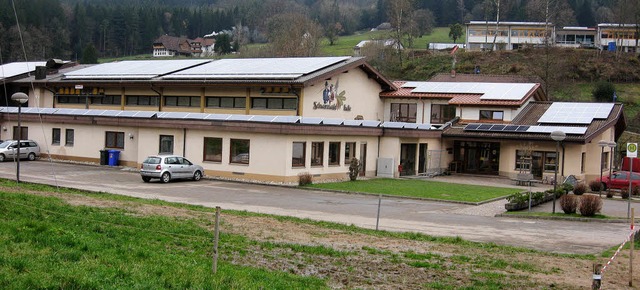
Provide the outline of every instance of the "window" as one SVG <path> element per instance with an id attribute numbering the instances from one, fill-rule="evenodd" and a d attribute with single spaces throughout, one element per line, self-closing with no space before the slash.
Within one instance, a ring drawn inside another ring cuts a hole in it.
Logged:
<path id="1" fill-rule="evenodd" d="M 206 97 L 206 106 L 210 108 L 246 108 L 246 97 Z"/>
<path id="2" fill-rule="evenodd" d="M 52 131 L 52 144 L 55 145 L 60 145 L 61 137 L 61 129 L 59 128 L 53 128 Z"/>
<path id="3" fill-rule="evenodd" d="M 65 132 L 65 145 L 68 146 L 73 146 L 74 144 L 74 129 L 66 129 Z"/>
<path id="4" fill-rule="evenodd" d="M 90 98 L 90 100 L 91 104 L 95 104 L 114 105 L 120 105 L 121 103 L 121 96 L 117 95 L 104 95 L 106 96 L 98 97 L 94 97 Z"/>
<path id="5" fill-rule="evenodd" d="M 323 164 L 324 142 L 312 142 L 311 163 L 312 166 L 323 166 Z"/>
<path id="6" fill-rule="evenodd" d="M 544 171 L 550 171 L 555 172 L 557 159 L 556 157 L 556 153 L 554 152 L 546 152 L 544 155 Z"/>
<path id="7" fill-rule="evenodd" d="M 24 140 L 29 138 L 28 135 L 28 127 L 24 126 L 21 126 L 20 134 L 19 135 L 18 126 L 13 126 L 13 139 L 16 140 Z"/>
<path id="8" fill-rule="evenodd" d="M 480 110 L 480 120 L 503 120 L 504 115 L 503 111 L 496 111 L 484 110 Z"/>
<path id="9" fill-rule="evenodd" d="M 295 167 L 305 167 L 306 151 L 306 142 L 293 142 L 292 159 L 292 166 Z"/>
<path id="10" fill-rule="evenodd" d="M 449 105 L 445 105 L 435 104 L 431 106 L 431 123 L 440 124 L 445 123 L 455 118 L 456 110 L 455 106 Z"/>
<path id="11" fill-rule="evenodd" d="M 59 104 L 85 104 L 86 102 L 86 97 L 82 96 L 58 96 L 57 99 Z"/>
<path id="12" fill-rule="evenodd" d="M 145 106 L 157 106 L 159 97 L 155 96 L 127 96 L 126 99 L 126 105 Z"/>
<path id="13" fill-rule="evenodd" d="M 245 164 L 249 164 L 250 158 L 250 140 L 238 139 L 230 139 L 230 157 L 231 163 Z"/>
<path id="14" fill-rule="evenodd" d="M 159 142 L 159 153 L 167 153 L 171 154 L 173 153 L 174 141 L 174 136 L 170 135 L 160 135 Z"/>
<path id="15" fill-rule="evenodd" d="M 200 97 L 196 96 L 165 96 L 164 98 L 165 102 L 164 105 L 167 106 L 190 107 L 200 107 Z"/>
<path id="16" fill-rule="evenodd" d="M 515 168 L 516 170 L 520 170 L 526 172 L 530 172 L 531 168 L 532 158 L 531 160 L 531 155 L 526 153 L 526 151 L 522 150 L 516 150 L 516 164 Z"/>
<path id="17" fill-rule="evenodd" d="M 222 162 L 222 138 L 204 137 L 204 153 L 203 160 L 206 161 L 218 162 Z"/>
<path id="18" fill-rule="evenodd" d="M 345 142 L 345 161 L 344 159 L 345 165 L 349 165 L 351 161 L 351 159 L 355 157 L 356 143 L 354 142 Z"/>
<path id="19" fill-rule="evenodd" d="M 107 131 L 105 134 L 105 147 L 108 148 L 113 148 L 124 149 L 124 132 L 119 132 Z"/>
<path id="20" fill-rule="evenodd" d="M 252 98 L 252 104 L 251 108 L 256 109 L 270 109 L 291 110 L 297 110 L 297 98 Z"/>
<path id="21" fill-rule="evenodd" d="M 417 108 L 417 104 L 399 103 L 391 103 L 391 122 L 405 122 L 414 123 L 416 122 Z"/>
<path id="22" fill-rule="evenodd" d="M 608 169 L 609 167 L 609 153 L 611 152 L 603 152 L 601 156 L 601 169 Z"/>
<path id="23" fill-rule="evenodd" d="M 341 143 L 339 142 L 330 142 L 329 145 L 329 165 L 339 165 L 340 157 L 340 147 Z"/>

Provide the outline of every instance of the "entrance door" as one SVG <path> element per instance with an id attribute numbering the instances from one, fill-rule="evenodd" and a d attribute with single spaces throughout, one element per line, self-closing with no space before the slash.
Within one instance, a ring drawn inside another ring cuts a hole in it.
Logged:
<path id="1" fill-rule="evenodd" d="M 401 176 L 410 175 L 415 175 L 416 156 L 416 152 L 417 144 L 401 144 L 401 148 L 400 165 L 402 166 L 402 170 L 400 173 Z"/>
<path id="2" fill-rule="evenodd" d="M 538 151 L 534 151 L 533 153 L 532 151 L 532 158 L 531 163 L 532 161 L 531 168 L 531 172 L 536 179 L 542 179 L 543 171 L 543 153 Z"/>
<path id="3" fill-rule="evenodd" d="M 419 144 L 418 168 L 418 172 L 419 174 L 423 174 L 427 172 L 427 161 L 426 163 L 427 157 L 426 159 L 428 152 L 428 144 L 424 143 Z"/>
<path id="4" fill-rule="evenodd" d="M 367 145 L 366 143 L 362 143 L 360 147 L 360 171 L 359 175 L 361 176 L 365 176 L 366 172 L 366 163 L 367 149 Z"/>

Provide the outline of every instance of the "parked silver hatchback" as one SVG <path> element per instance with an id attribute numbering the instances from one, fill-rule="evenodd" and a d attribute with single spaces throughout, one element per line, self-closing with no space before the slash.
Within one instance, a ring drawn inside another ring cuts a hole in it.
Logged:
<path id="1" fill-rule="evenodd" d="M 194 164 L 182 156 L 174 155 L 156 155 L 152 156 L 148 156 L 143 162 L 140 169 L 141 178 L 144 182 L 148 182 L 152 179 L 160 179 L 160 182 L 167 183 L 174 179 L 191 179 L 197 181 L 203 177 L 204 170 L 202 166 Z"/>
<path id="2" fill-rule="evenodd" d="M 32 161 L 40 156 L 40 148 L 38 144 L 34 141 L 30 140 L 20 140 L 20 146 L 19 159 L 27 159 Z M 0 163 L 8 159 L 15 159 L 17 154 L 18 148 L 18 140 L 6 140 L 0 144 Z"/>

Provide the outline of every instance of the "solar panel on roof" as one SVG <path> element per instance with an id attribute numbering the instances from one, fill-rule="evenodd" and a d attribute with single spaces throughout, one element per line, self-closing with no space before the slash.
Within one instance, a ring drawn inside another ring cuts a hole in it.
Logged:
<path id="1" fill-rule="evenodd" d="M 529 128 L 529 126 L 518 126 L 518 129 L 517 127 L 516 132 L 526 132 Z"/>
<path id="2" fill-rule="evenodd" d="M 607 119 L 614 105 L 613 103 L 579 103 L 557 102 L 552 104 L 538 120 L 539 123 L 575 124 L 590 124 L 595 119 Z"/>
<path id="3" fill-rule="evenodd" d="M 190 60 L 154 60 L 132 61 L 123 61 L 101 64 L 70 72 L 64 74 L 64 79 L 94 79 L 98 78 L 103 79 L 107 78 L 130 79 L 151 78 L 191 67 L 197 65 L 206 63 L 212 60 L 200 59 L 196 60 L 192 59 Z"/>
<path id="4" fill-rule="evenodd" d="M 416 86 L 412 91 L 414 93 L 445 93 L 468 94 L 483 94 L 479 99 L 484 100 L 517 101 L 524 98 L 537 84 L 531 83 L 486 83 L 464 82 L 410 82 L 405 84 L 401 87 L 409 87 Z"/>
<path id="5" fill-rule="evenodd" d="M 102 115 L 104 116 L 108 116 L 113 117 L 117 116 L 120 112 L 121 111 L 111 110 L 105 110 L 104 114 Z"/>
<path id="6" fill-rule="evenodd" d="M 380 121 L 370 120 L 365 120 L 362 122 L 362 126 L 367 127 L 377 127 L 379 126 L 381 122 Z"/>
<path id="7" fill-rule="evenodd" d="M 494 125 L 490 124 L 482 124 L 477 128 L 477 130 L 481 130 L 483 131 L 488 130 Z"/>
<path id="8" fill-rule="evenodd" d="M 201 120 L 206 118 L 209 114 L 207 113 L 190 113 L 184 118 L 188 119 L 192 119 Z"/>
<path id="9" fill-rule="evenodd" d="M 405 129 L 416 129 L 418 128 L 418 124 L 414 123 L 405 123 L 403 127 Z"/>
<path id="10" fill-rule="evenodd" d="M 401 122 L 383 122 L 381 126 L 385 128 L 403 128 L 403 126 L 407 123 Z"/>
<path id="11" fill-rule="evenodd" d="M 230 115 L 229 118 L 226 119 L 229 121 L 248 121 L 254 116 L 250 115 Z"/>
<path id="12" fill-rule="evenodd" d="M 493 125 L 490 129 L 490 131 L 501 131 L 507 126 L 503 125 Z"/>
<path id="13" fill-rule="evenodd" d="M 346 120 L 342 123 L 346 126 L 358 126 L 362 125 L 363 121 L 364 120 Z"/>
<path id="14" fill-rule="evenodd" d="M 164 118 L 179 119 L 183 119 L 187 117 L 190 113 L 186 112 L 162 112 L 157 115 L 158 118 Z"/>
<path id="15" fill-rule="evenodd" d="M 300 123 L 303 124 L 318 124 L 322 123 L 323 119 L 324 118 L 316 117 L 301 117 L 300 119 Z"/>
<path id="16" fill-rule="evenodd" d="M 272 122 L 275 118 L 275 116 L 270 116 L 258 115 L 254 115 L 250 120 L 250 121 L 263 122 Z"/>
<path id="17" fill-rule="evenodd" d="M 512 132 L 517 130 L 519 126 L 515 125 L 506 125 L 504 129 L 503 127 L 503 131 L 505 131 Z"/>
<path id="18" fill-rule="evenodd" d="M 327 118 L 323 119 L 322 123 L 326 125 L 341 125 L 344 121 L 344 119 L 334 119 Z"/>
<path id="19" fill-rule="evenodd" d="M 210 114 L 204 119 L 211 120 L 224 120 L 228 119 L 231 115 L 229 114 Z"/>
<path id="20" fill-rule="evenodd" d="M 296 116 L 276 116 L 272 122 L 281 123 L 296 123 L 299 121 L 300 117 Z"/>
<path id="21" fill-rule="evenodd" d="M 581 135 L 586 133 L 587 127 L 577 127 L 557 126 L 530 126 L 530 127 L 527 131 L 527 132 L 534 133 L 550 133 L 556 131 L 561 131 L 567 134 L 570 134 Z"/>
<path id="22" fill-rule="evenodd" d="M 481 124 L 467 124 L 469 125 L 465 126 L 464 130 L 470 130 L 468 131 L 475 130 L 479 127 L 480 127 Z"/>
<path id="23" fill-rule="evenodd" d="M 430 130 L 432 129 L 432 125 L 430 124 L 418 124 L 418 125 L 417 129 L 424 130 Z"/>

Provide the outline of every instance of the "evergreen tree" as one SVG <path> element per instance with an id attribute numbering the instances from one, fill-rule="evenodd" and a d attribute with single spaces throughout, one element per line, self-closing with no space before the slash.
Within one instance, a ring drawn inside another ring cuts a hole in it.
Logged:
<path id="1" fill-rule="evenodd" d="M 591 1 L 589 0 L 584 0 L 582 5 L 580 7 L 577 12 L 577 17 L 578 25 L 582 26 L 591 27 L 595 26 L 596 22 L 593 9 L 592 10 Z"/>
<path id="2" fill-rule="evenodd" d="M 80 63 L 83 64 L 97 64 L 98 62 L 98 53 L 94 45 L 93 44 L 89 44 L 87 45 L 86 45 L 82 52 L 82 57 Z"/>

